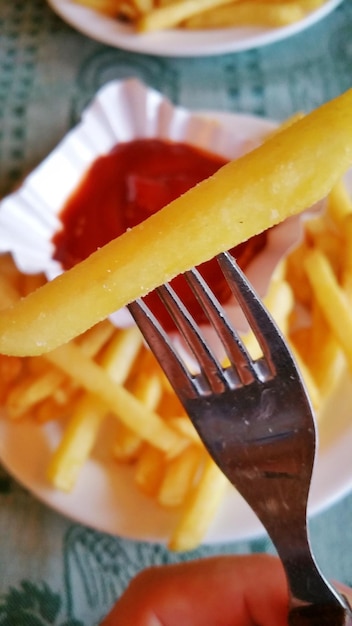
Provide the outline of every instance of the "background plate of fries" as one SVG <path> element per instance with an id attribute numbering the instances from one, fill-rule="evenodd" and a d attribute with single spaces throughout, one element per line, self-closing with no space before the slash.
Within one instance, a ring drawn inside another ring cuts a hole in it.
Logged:
<path id="1" fill-rule="evenodd" d="M 44 356 L 25 359 L 0 358 L 0 460 L 11 474 L 40 500 L 66 516 L 93 528 L 132 539 L 167 543 L 172 550 L 190 550 L 202 543 L 215 543 L 247 538 L 264 533 L 260 524 L 247 505 L 209 459 L 161 371 L 133 326 L 121 327 L 106 320 L 81 337 Z M 267 305 L 285 333 L 289 333 L 317 411 L 320 445 L 310 504 L 311 515 L 352 489 L 351 455 L 352 427 L 350 407 L 352 380 L 345 362 L 352 362 L 352 326 L 349 308 L 342 304 L 352 291 L 352 204 L 343 181 L 328 198 L 328 213 L 310 213 L 301 221 L 294 249 L 287 254 L 293 239 L 275 252 L 269 288 L 263 292 Z M 51 264 L 50 238 L 58 225 L 58 206 L 73 189 L 92 160 L 112 148 L 116 141 L 132 139 L 136 134 L 187 140 L 234 158 L 249 150 L 278 127 L 274 122 L 244 115 L 211 112 L 194 114 L 174 106 L 161 95 L 134 80 L 112 82 L 101 89 L 78 125 L 12 195 L 2 201 L 0 208 L 0 275 L 1 306 L 6 306 L 61 271 Z M 329 262 L 343 282 L 336 287 L 333 279 L 321 280 L 315 254 L 308 268 L 313 292 L 302 269 L 312 249 Z M 324 309 L 341 302 L 337 326 L 327 324 L 316 304 Z M 293 303 L 304 309 L 303 324 L 287 326 Z M 127 409 L 123 421 L 117 407 L 122 398 Z M 348 190 L 352 189 L 351 175 L 347 176 Z M 252 282 L 259 277 L 255 267 Z M 337 338 L 342 327 L 343 338 Z"/>
<path id="2" fill-rule="evenodd" d="M 207 11 L 204 13 L 204 3 L 193 0 L 179 0 L 175 3 L 171 0 L 57 0 L 48 0 L 49 5 L 60 17 L 77 30 L 94 39 L 112 46 L 141 53 L 178 57 L 214 55 L 245 50 L 269 44 L 295 34 L 312 25 L 327 15 L 340 4 L 341 0 L 287 0 L 283 3 L 276 0 L 206 0 Z M 203 13 L 199 15 L 199 6 L 203 7 Z M 117 17 L 118 11 L 122 17 Z"/>

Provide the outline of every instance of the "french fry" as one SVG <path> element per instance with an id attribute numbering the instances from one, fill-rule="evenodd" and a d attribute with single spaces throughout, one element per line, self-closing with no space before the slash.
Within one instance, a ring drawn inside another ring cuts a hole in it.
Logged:
<path id="1" fill-rule="evenodd" d="M 118 15 L 121 2 L 118 0 L 75 0 L 76 3 L 83 5 L 90 9 L 95 10 L 112 17 L 116 17 Z"/>
<path id="2" fill-rule="evenodd" d="M 196 487 L 193 491 L 182 513 L 169 541 L 169 549 L 176 551 L 188 551 L 196 548 L 203 539 L 219 508 L 229 484 L 227 479 L 210 457 L 207 457 L 203 473 Z"/>
<path id="3" fill-rule="evenodd" d="M 139 376 L 134 382 L 133 387 L 128 389 L 133 393 L 136 398 L 144 404 L 146 408 L 153 411 L 157 408 L 162 394 L 162 388 L 160 380 L 156 375 L 148 375 L 143 369 Z M 116 460 L 121 461 L 130 461 L 135 460 L 143 444 L 142 438 L 125 425 L 121 424 L 113 448 L 113 453 Z"/>
<path id="4" fill-rule="evenodd" d="M 63 418 L 70 416 L 73 411 L 79 396 L 79 392 L 77 390 L 73 391 L 72 389 L 66 391 L 66 397 L 65 402 L 57 399 L 57 393 L 55 397 L 47 398 L 42 402 L 36 405 L 33 409 L 30 414 L 37 423 L 42 424 L 49 422 L 63 422 Z"/>
<path id="5" fill-rule="evenodd" d="M 159 489 L 156 497 L 159 504 L 164 507 L 179 507 L 185 500 L 188 493 L 193 486 L 195 477 L 201 465 L 201 460 L 204 453 L 202 449 L 198 446 L 188 446 L 183 452 L 168 463 Z"/>
<path id="6" fill-rule="evenodd" d="M 117 433 L 112 448 L 112 453 L 115 460 L 120 463 L 132 463 L 137 460 L 143 446 L 143 439 L 135 432 L 120 422 L 118 425 Z"/>
<path id="7" fill-rule="evenodd" d="M 106 404 L 89 392 L 78 401 L 58 447 L 53 456 L 48 469 L 48 477 L 55 486 L 64 490 L 71 490 L 75 484 L 81 469 L 88 457 L 95 443 L 99 429 L 107 412 Z M 124 383 L 128 376 L 142 343 L 141 335 L 135 326 L 115 332 L 101 358 L 101 367 L 112 380 L 120 384 Z"/>
<path id="8" fill-rule="evenodd" d="M 136 464 L 134 478 L 136 483 L 142 492 L 150 497 L 155 497 L 158 491 L 163 478 L 166 465 L 166 461 L 165 456 L 161 450 L 151 445 L 146 445 L 139 456 Z"/>
<path id="9" fill-rule="evenodd" d="M 259 147 L 240 158 L 225 165 L 212 176 L 189 190 L 140 224 L 95 252 L 83 261 L 37 290 L 8 309 L 0 311 L 0 353 L 16 356 L 38 355 L 47 352 L 77 336 L 121 307 L 192 267 L 297 213 L 302 211 L 324 197 L 352 163 L 352 126 L 350 122 L 352 105 L 352 89 L 344 94 L 322 106 L 270 138 Z M 192 241 L 192 246 L 181 245 L 186 240 Z M 248 206 L 254 207 L 248 215 Z M 77 284 L 80 289 L 77 299 Z"/>
<path id="10" fill-rule="evenodd" d="M 199 13 L 200 5 L 199 0 L 179 0 L 176 2 L 159 8 L 155 8 L 148 13 L 142 16 L 136 23 L 136 27 L 137 31 L 142 33 L 172 28 L 195 14 Z M 202 0 L 201 5 L 202 11 L 211 8 L 216 8 L 234 2 L 234 0 Z"/>
<path id="11" fill-rule="evenodd" d="M 104 320 L 91 328 L 78 338 L 78 344 L 83 352 L 89 357 L 94 358 L 106 344 L 111 337 L 114 331 L 114 327 L 111 323 L 106 320 Z"/>
<path id="12" fill-rule="evenodd" d="M 173 27 L 202 29 L 217 28 L 229 28 L 242 25 L 255 26 L 278 27 L 287 25 L 300 20 L 311 11 L 315 10 L 324 4 L 326 0 L 281 0 L 146 0 L 75 0 L 76 2 L 111 16 L 118 15 L 120 19 L 130 21 L 134 26 L 137 32 L 147 33 Z"/>
<path id="13" fill-rule="evenodd" d="M 45 399 L 51 396 L 55 391 L 65 380 L 65 375 L 60 371 L 55 368 L 51 368 L 40 376 L 35 374 L 32 376 L 27 376 L 24 380 L 20 380 L 17 385 L 13 386 L 7 397 L 7 410 L 10 417 L 16 419 L 22 417 L 29 412 L 31 408 Z"/>
<path id="14" fill-rule="evenodd" d="M 304 261 L 304 265 L 316 299 L 328 324 L 346 356 L 349 365 L 352 369 L 352 318 L 348 299 L 339 285 L 327 258 L 320 250 L 315 249 L 310 251 Z"/>
<path id="15" fill-rule="evenodd" d="M 141 15 L 145 14 L 153 10 L 154 6 L 154 4 L 153 0 L 132 0 L 132 4 L 133 4 L 138 14 Z"/>
<path id="16" fill-rule="evenodd" d="M 98 430 L 101 424 L 101 416 L 100 405 L 91 402 L 90 396 L 85 396 L 79 403 L 74 415 L 66 427 L 58 449 L 52 457 L 47 471 L 47 475 L 51 483 L 57 488 L 67 492 L 71 491 L 77 480 L 79 473 L 91 450 L 95 442 Z"/>
<path id="17" fill-rule="evenodd" d="M 102 368 L 92 360 L 86 358 L 77 346 L 69 343 L 46 355 L 46 359 L 64 372 L 90 393 L 94 394 L 103 401 L 112 413 L 133 431 L 156 447 L 171 455 L 179 452 L 186 445 L 183 439 L 174 431 L 154 412 L 146 410 L 145 406 L 123 387 L 117 384 L 110 378 L 106 374 Z"/>
<path id="18" fill-rule="evenodd" d="M 345 292 L 348 299 L 352 302 L 352 210 L 351 213 L 347 213 L 344 218 L 341 226 L 344 234 L 344 238 L 342 270 L 341 282 L 343 286 Z"/>
<path id="19" fill-rule="evenodd" d="M 172 417 L 167 419 L 167 423 L 178 432 L 192 443 L 201 446 L 203 445 L 196 430 L 188 416 L 182 416 Z"/>
<path id="20" fill-rule="evenodd" d="M 342 226 L 341 225 L 346 216 L 352 214 L 352 201 L 343 180 L 340 178 L 332 188 L 329 194 L 327 204 L 327 212 L 329 216 L 338 228 Z"/>
<path id="21" fill-rule="evenodd" d="M 301 7 L 299 3 L 283 2 L 278 5 L 271 5 L 267 2 L 256 2 L 249 0 L 229 4 L 229 6 L 219 6 L 219 8 L 208 10 L 186 20 L 183 24 L 184 27 L 191 29 L 222 28 L 246 25 L 276 27 L 289 25 L 302 19 L 305 15 L 305 10 Z"/>

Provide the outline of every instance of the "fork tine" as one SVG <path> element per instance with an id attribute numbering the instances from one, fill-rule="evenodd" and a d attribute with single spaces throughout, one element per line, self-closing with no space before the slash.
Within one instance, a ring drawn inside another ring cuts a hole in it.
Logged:
<path id="1" fill-rule="evenodd" d="M 187 343 L 197 361 L 202 376 L 206 378 L 210 386 L 210 390 L 217 392 L 223 391 L 226 384 L 224 378 L 223 370 L 217 358 L 213 353 L 201 333 L 197 324 L 175 291 L 168 283 L 159 287 L 157 291 L 160 298 L 169 312 L 177 328 Z"/>
<path id="2" fill-rule="evenodd" d="M 172 344 L 171 340 L 147 305 L 141 298 L 128 305 L 128 308 L 137 325 L 141 330 L 146 341 L 159 362 L 172 385 L 177 388 L 179 396 L 183 394 L 189 398 L 196 397 L 198 392 L 195 379 L 194 379 Z"/>
<path id="3" fill-rule="evenodd" d="M 249 384 L 256 376 L 254 365 L 239 335 L 235 329 L 230 323 L 222 307 L 212 291 L 198 270 L 193 269 L 185 274 L 187 281 L 199 303 L 221 340 L 223 346 L 232 366 L 236 371 L 240 380 L 244 384 Z"/>
<path id="4" fill-rule="evenodd" d="M 273 375 L 279 370 L 283 359 L 283 355 L 285 355 L 286 370 L 289 362 L 295 371 L 296 369 L 292 355 L 276 324 L 271 317 L 269 313 L 265 308 L 241 270 L 231 255 L 227 252 L 220 254 L 217 258 L 226 279 L 232 291 L 245 315 L 250 326 L 259 344 L 267 364 Z"/>

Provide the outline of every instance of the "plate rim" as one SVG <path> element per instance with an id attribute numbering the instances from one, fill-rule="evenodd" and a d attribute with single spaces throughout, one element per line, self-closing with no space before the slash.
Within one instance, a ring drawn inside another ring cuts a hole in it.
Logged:
<path id="1" fill-rule="evenodd" d="M 42 482 L 41 487 L 35 486 L 16 470 L 6 456 L 6 447 L 4 443 L 6 436 L 6 429 L 11 427 L 10 420 L 0 419 L 0 461 L 11 475 L 38 499 L 52 509 L 68 518 L 97 530 L 136 541 L 167 543 L 167 533 L 152 533 L 147 536 L 142 534 L 136 536 L 127 530 L 126 525 L 123 532 L 114 526 L 113 522 L 114 516 L 110 515 L 108 520 L 101 519 L 96 523 L 94 519 L 94 512 L 97 508 L 93 506 L 93 518 L 88 518 L 83 515 L 84 507 L 70 509 L 70 498 L 66 499 L 66 503 L 63 507 L 61 500 L 65 498 L 63 494 L 61 499 L 52 495 L 58 492 Z M 203 545 L 215 544 L 252 539 L 266 533 L 260 523 L 239 494 L 234 491 L 234 498 L 226 498 L 217 517 L 204 540 Z M 262 117 L 247 114 L 205 110 L 191 112 L 197 116 L 211 117 L 225 125 L 227 124 L 232 126 L 240 122 L 242 130 L 245 124 L 248 129 L 252 127 L 253 137 L 258 137 L 258 133 L 266 131 L 276 126 L 276 122 Z M 323 510 L 341 498 L 352 489 L 352 472 L 350 472 L 349 479 L 345 479 L 340 485 L 323 498 L 318 498 L 313 494 L 309 508 L 310 516 Z M 245 522 L 240 529 L 234 532 L 233 525 L 229 528 L 225 525 L 225 532 L 223 525 L 234 505 L 236 510 L 236 517 L 244 517 Z M 97 479 L 102 485 L 102 473 L 108 475 L 107 469 L 98 465 L 94 459 L 89 459 L 86 463 L 90 468 L 90 463 L 94 464 L 92 471 L 98 471 Z M 91 480 L 89 476 L 87 495 L 91 504 Z M 167 514 L 164 519 L 170 520 L 175 518 Z M 350 432 L 352 438 L 352 425 Z M 16 424 L 11 426 L 16 429 Z M 82 484 L 85 479 L 80 479 Z M 328 455 L 332 452 L 327 450 Z M 165 521 L 161 522 L 165 526 Z"/>
<path id="2" fill-rule="evenodd" d="M 115 19 L 100 14 L 82 5 L 72 3 L 70 0 L 46 0 L 54 12 L 73 28 L 85 35 L 102 43 L 133 52 L 174 57 L 212 56 L 222 54 L 240 52 L 274 43 L 295 35 L 313 25 L 325 17 L 337 7 L 344 0 L 326 0 L 325 4 L 314 10 L 301 20 L 293 24 L 276 28 L 251 28 L 247 27 L 223 29 L 210 29 L 185 32 L 177 29 L 142 35 L 133 33 L 131 28 L 126 25 L 119 25 Z"/>

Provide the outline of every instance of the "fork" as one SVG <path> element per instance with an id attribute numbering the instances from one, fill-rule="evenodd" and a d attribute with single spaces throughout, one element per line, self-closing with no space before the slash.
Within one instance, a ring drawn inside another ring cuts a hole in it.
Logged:
<path id="1" fill-rule="evenodd" d="M 251 357 L 239 335 L 230 322 L 226 313 L 196 268 L 185 273 L 186 280 L 224 348 L 228 363 L 224 366 L 215 351 L 204 338 L 202 331 L 170 284 L 161 285 L 156 291 L 192 355 L 192 362 L 175 346 L 170 332 L 166 332 L 143 299 L 131 303 L 128 309 L 160 364 L 213 459 L 256 514 L 270 537 L 284 566 L 290 594 L 288 617 L 290 626 L 352 626 L 352 612 L 347 600 L 334 589 L 320 571 L 312 554 L 307 523 L 307 504 L 316 450 L 316 433 L 314 415 L 304 385 L 287 344 L 265 307 L 229 253 L 223 253 L 216 258 L 234 296 L 245 315 L 261 349 L 261 356 L 255 359 Z"/>

